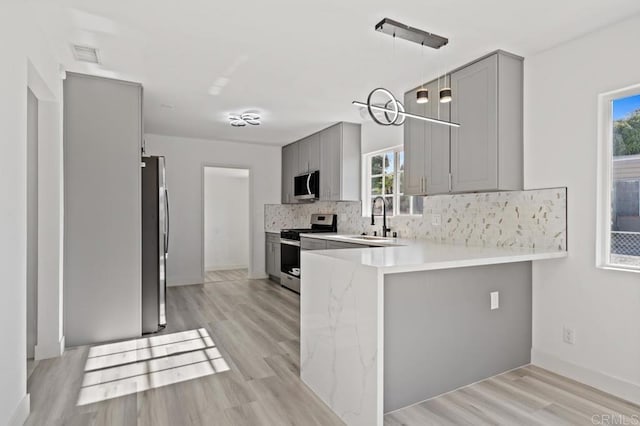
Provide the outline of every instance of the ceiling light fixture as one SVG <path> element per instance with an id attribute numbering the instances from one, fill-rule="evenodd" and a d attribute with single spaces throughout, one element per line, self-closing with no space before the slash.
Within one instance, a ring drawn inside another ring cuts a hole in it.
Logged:
<path id="1" fill-rule="evenodd" d="M 259 114 L 251 112 L 247 112 L 240 114 L 230 114 L 228 118 L 229 118 L 231 126 L 236 127 L 244 127 L 248 124 L 251 125 L 256 126 L 261 124 L 261 118 Z"/>
<path id="2" fill-rule="evenodd" d="M 395 109 L 388 108 L 376 105 L 369 105 L 369 104 L 357 101 L 353 101 L 352 104 L 358 107 L 363 108 L 367 108 L 370 110 L 384 112 L 386 117 L 390 114 L 388 117 L 395 117 L 397 113 L 397 115 L 402 117 L 416 119 L 433 123 L 440 124 L 452 127 L 460 127 L 460 123 L 451 122 L 428 117 L 418 115 L 410 113 L 403 111 L 399 111 Z M 380 123 L 378 124 L 388 125 L 395 124 L 392 119 L 389 123 Z M 370 111 L 370 115 L 374 118 L 374 116 Z M 379 121 L 373 119 L 377 122 Z"/>
<path id="3" fill-rule="evenodd" d="M 438 49 L 448 44 L 448 39 L 444 37 L 421 30 L 401 23 L 388 18 L 385 18 L 375 25 L 375 30 L 392 36 L 397 37 L 426 46 L 436 49 Z"/>

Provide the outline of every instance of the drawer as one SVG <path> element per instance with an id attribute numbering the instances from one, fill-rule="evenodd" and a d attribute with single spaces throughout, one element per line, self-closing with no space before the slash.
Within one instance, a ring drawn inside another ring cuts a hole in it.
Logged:
<path id="1" fill-rule="evenodd" d="M 304 250 L 323 250 L 327 248 L 327 241 L 318 239 L 308 238 L 303 238 L 305 237 L 301 238 L 301 249 Z"/>
<path id="2" fill-rule="evenodd" d="M 275 233 L 267 232 L 266 235 L 266 241 L 268 242 L 279 243 L 280 241 L 280 235 L 279 233 Z"/>
<path id="3" fill-rule="evenodd" d="M 331 241 L 327 241 L 327 249 L 336 249 L 357 248 L 365 248 L 369 247 L 369 246 L 365 244 L 361 244 L 346 242 Z"/>

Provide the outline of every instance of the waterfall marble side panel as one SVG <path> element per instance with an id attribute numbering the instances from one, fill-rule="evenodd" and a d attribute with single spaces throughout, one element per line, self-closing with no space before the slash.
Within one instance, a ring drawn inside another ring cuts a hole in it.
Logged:
<path id="1" fill-rule="evenodd" d="M 301 334 L 301 378 L 346 424 L 353 425 L 382 425 L 383 416 L 382 349 L 382 279 L 375 268 L 365 267 L 352 263 L 316 255 L 309 252 L 301 252 L 301 267 L 304 271 L 301 283 Z"/>

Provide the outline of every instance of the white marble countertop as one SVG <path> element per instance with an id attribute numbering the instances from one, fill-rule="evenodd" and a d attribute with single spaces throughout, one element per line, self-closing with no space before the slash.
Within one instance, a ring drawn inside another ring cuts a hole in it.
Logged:
<path id="1" fill-rule="evenodd" d="M 348 235 L 332 234 L 319 234 L 301 234 L 301 237 L 364 244 L 363 248 L 303 251 L 303 255 L 320 256 L 328 257 L 367 266 L 378 268 L 384 274 L 409 272 L 475 266 L 563 258 L 568 256 L 567 251 L 517 248 L 478 247 L 437 243 L 424 240 L 394 239 L 388 239 L 384 241 L 369 241 L 355 240 Z"/>
<path id="2" fill-rule="evenodd" d="M 401 246 L 406 246 L 411 244 L 415 240 L 384 237 L 378 237 L 367 235 L 363 236 L 352 234 L 324 233 L 310 233 L 306 234 L 300 234 L 300 238 L 307 238 L 350 243 L 361 244 L 364 246 L 386 247 Z M 365 240 L 362 238 L 372 238 L 369 240 Z"/>

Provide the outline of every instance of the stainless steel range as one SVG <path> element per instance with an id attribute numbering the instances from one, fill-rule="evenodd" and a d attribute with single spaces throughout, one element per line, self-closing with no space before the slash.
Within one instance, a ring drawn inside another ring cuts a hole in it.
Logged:
<path id="1" fill-rule="evenodd" d="M 301 275 L 300 262 L 300 235 L 306 233 L 337 232 L 337 215 L 333 214 L 313 214 L 311 217 L 311 228 L 287 229 L 283 229 L 280 234 L 281 250 L 281 284 L 285 287 L 295 292 L 300 293 L 300 279 Z"/>

